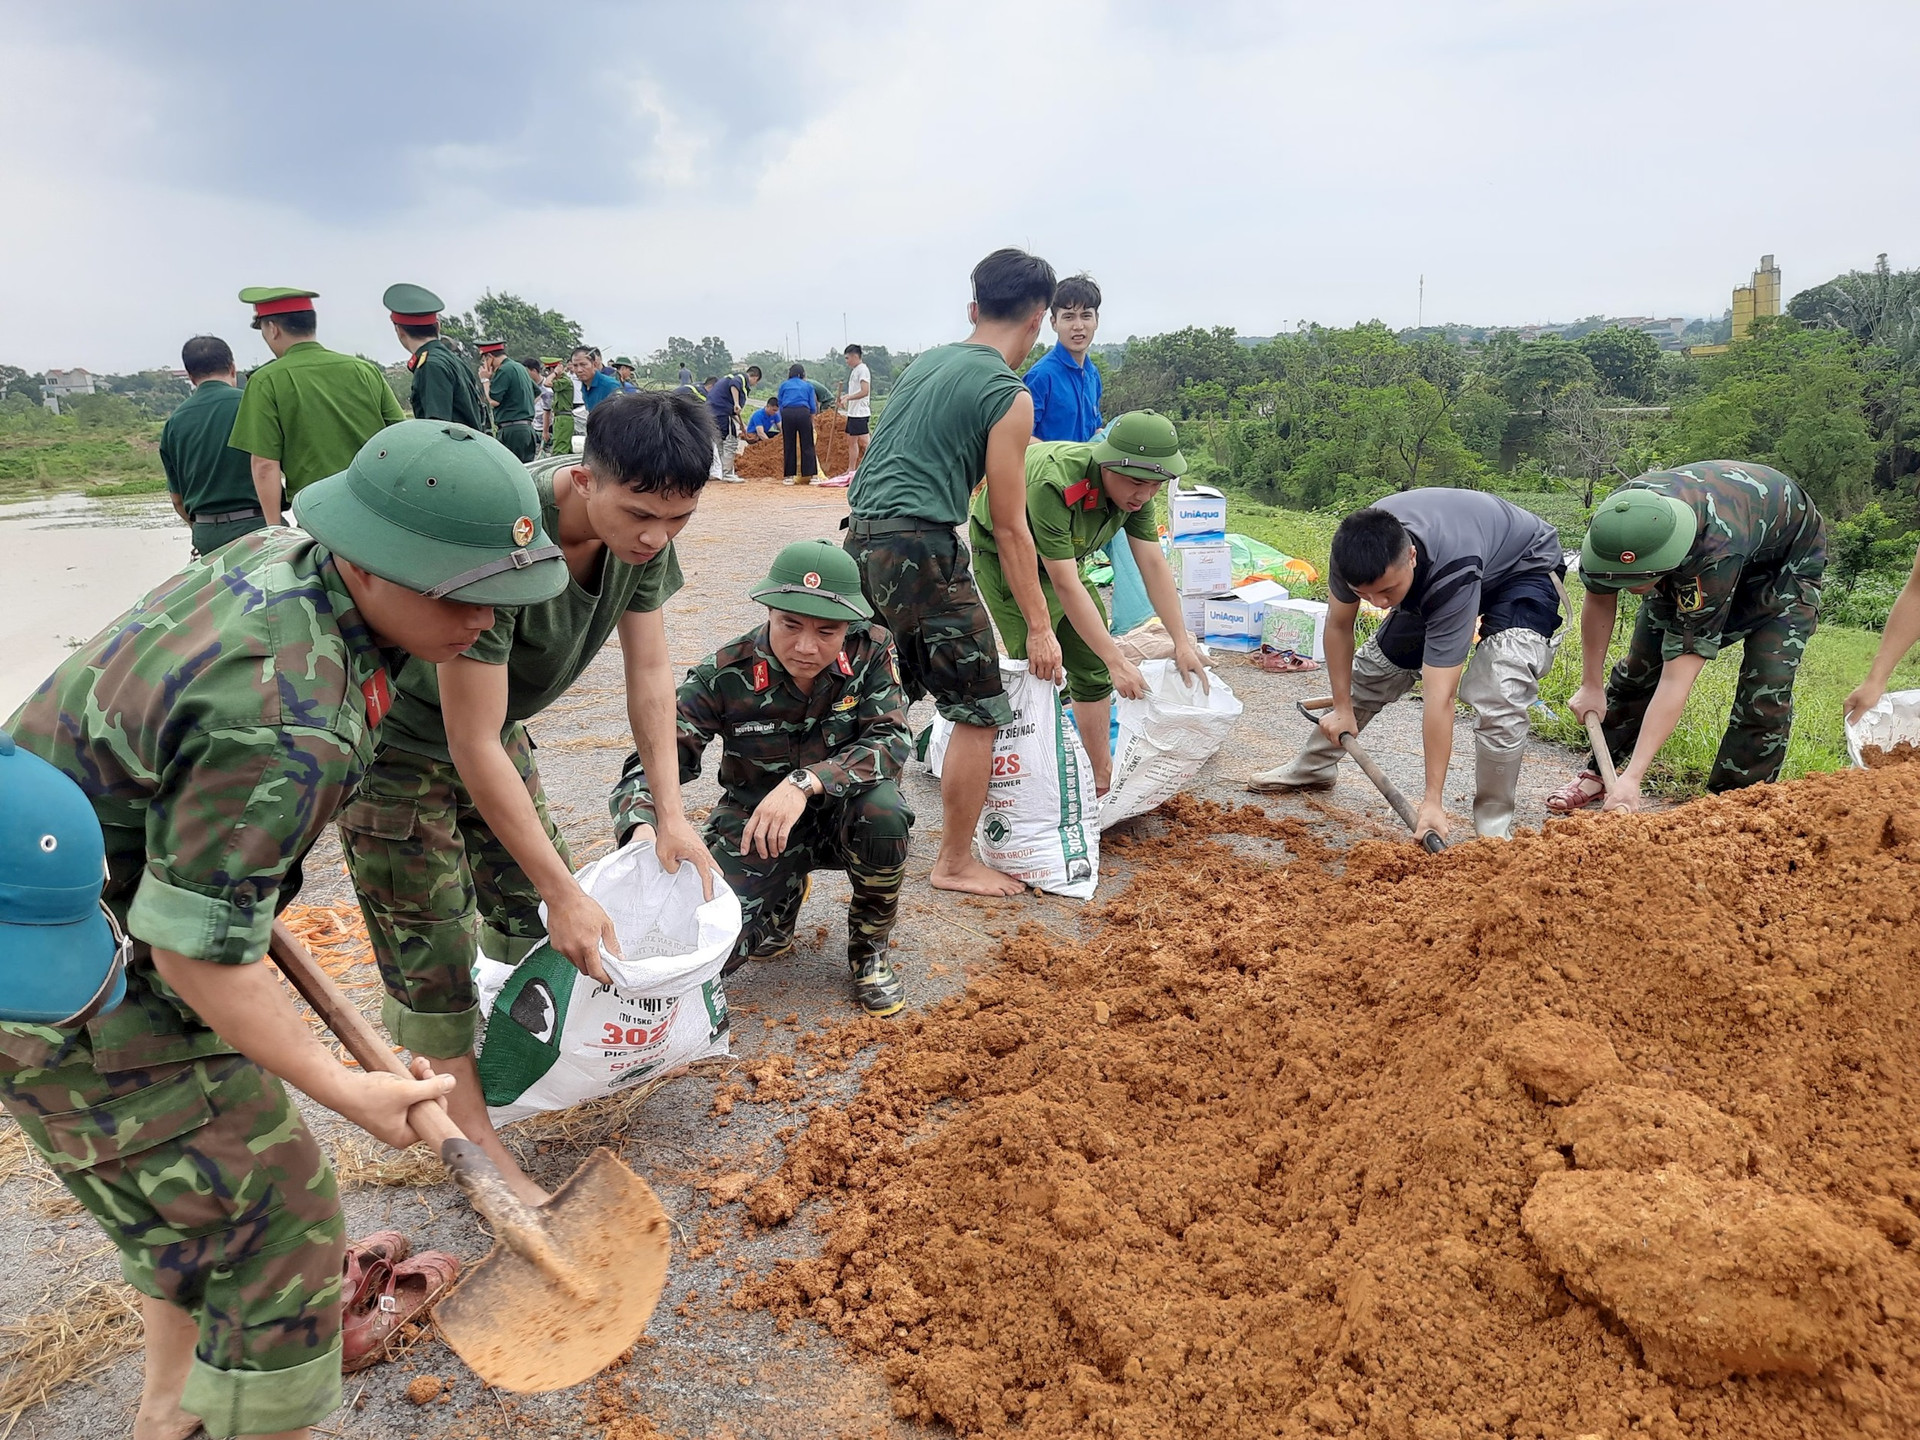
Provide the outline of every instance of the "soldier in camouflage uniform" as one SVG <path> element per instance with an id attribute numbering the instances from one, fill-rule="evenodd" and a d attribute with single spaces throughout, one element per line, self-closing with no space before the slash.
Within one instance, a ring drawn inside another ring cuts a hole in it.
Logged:
<path id="1" fill-rule="evenodd" d="M 379 750 L 357 795 L 340 816 L 341 841 L 387 992 L 382 1017 L 391 1038 L 460 1082 L 449 1105 L 452 1118 L 529 1204 L 547 1198 L 495 1134 L 481 1092 L 475 1052 L 480 1010 L 472 966 L 477 952 L 516 965 L 543 936 L 585 974 L 604 981 L 599 951 L 620 952 L 611 920 L 573 878 L 570 853 L 549 812 L 525 724 L 567 692 L 617 630 L 623 655 L 629 720 L 636 744 L 653 763 L 670 765 L 675 743 L 674 675 L 667 648 L 664 605 L 683 583 L 673 540 L 691 518 L 708 476 L 713 438 L 704 403 L 659 391 L 603 400 L 589 419 L 584 456 L 567 452 L 530 467 L 542 523 L 564 548 L 570 583 L 547 601 L 504 614 L 464 653 L 434 665 L 415 658 L 399 672 Z M 662 789 L 661 861 L 670 869 L 689 859 L 713 884 L 714 866 L 670 784 Z"/>
<path id="2" fill-rule="evenodd" d="M 678 690 L 678 778 L 683 785 L 699 775 L 704 748 L 717 735 L 724 745 L 719 774 L 723 795 L 709 817 L 707 841 L 743 907 L 743 933 L 725 974 L 752 959 L 777 959 L 793 950 L 795 925 L 812 870 L 841 868 L 849 875 L 848 956 L 857 1001 L 869 1015 L 891 1016 L 904 1006 L 904 986 L 891 964 L 889 950 L 913 818 L 897 787 L 911 743 L 894 647 L 859 591 L 860 574 L 848 555 L 823 541 L 806 541 L 785 547 L 751 595 L 769 606 L 768 624 L 729 643 L 693 669 Z M 638 755 L 631 755 L 610 802 L 617 835 L 624 844 L 655 814 L 648 776 Z"/>
<path id="3" fill-rule="evenodd" d="M 261 961 L 274 915 L 298 892 L 301 860 L 363 777 L 389 697 L 389 654 L 403 650 L 431 660 L 458 653 L 491 621 L 492 605 L 533 602 L 566 581 L 558 549 L 539 531 L 530 481 L 500 446 L 464 427 L 412 420 L 370 439 L 347 469 L 302 494 L 304 532 L 256 531 L 189 567 L 68 658 L 9 722 L 15 740 L 79 784 L 105 835 L 105 904 L 132 938 L 123 1004 L 80 1025 L 0 1023 L 0 1099 L 40 1154 L 119 1248 L 124 1276 L 143 1294 L 149 1364 L 136 1435 L 185 1435 L 199 1416 L 208 1435 L 300 1434 L 340 1404 L 342 1223 L 332 1172 L 280 1083 L 283 1079 L 393 1146 L 414 1143 L 406 1109 L 452 1087 L 421 1065 L 414 1081 L 342 1068 Z"/>
<path id="4" fill-rule="evenodd" d="M 1791 730 L 1795 675 L 1816 622 L 1826 551 L 1826 524 L 1811 500 L 1793 478 L 1766 466 L 1729 461 L 1706 461 L 1645 475 L 1619 488 L 1597 510 L 1582 548 L 1583 681 L 1569 703 L 1577 716 L 1603 712 L 1603 732 L 1619 768 L 1619 787 L 1610 797 L 1591 768 L 1550 799 L 1548 809 L 1564 812 L 1604 799 L 1608 808 L 1633 808 L 1648 768 L 1676 725 L 1697 674 L 1728 640 L 1744 640 L 1738 688 L 1707 788 L 1719 792 L 1778 779 Z M 1622 589 L 1643 596 L 1627 652 L 1600 683 Z"/>

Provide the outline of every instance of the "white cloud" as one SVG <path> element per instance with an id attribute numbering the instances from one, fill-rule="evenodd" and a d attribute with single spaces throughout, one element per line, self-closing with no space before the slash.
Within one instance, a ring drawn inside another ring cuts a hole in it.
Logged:
<path id="1" fill-rule="evenodd" d="M 1888 0 L 1832 0 L 1817 11 L 1773 0 L 1319 4 L 969 0 L 795 16 L 790 7 L 750 5 L 719 27 L 710 9 L 580 7 L 578 24 L 488 57 L 461 52 L 425 88 L 400 87 L 351 32 L 389 9 L 344 14 L 282 104 L 236 34 L 228 57 L 128 28 L 96 27 L 109 40 L 39 29 L 12 43 L 0 124 L 37 140 L 0 155 L 12 221 L 0 230 L 0 360 L 114 369 L 164 362 L 195 329 L 253 342 L 234 294 L 245 283 L 303 283 L 319 290 L 327 341 L 397 359 L 377 298 L 397 278 L 428 284 L 461 309 L 488 287 L 563 308 L 606 347 L 650 352 L 671 335 L 722 334 L 738 352 L 801 336 L 811 354 L 854 337 L 907 349 L 952 336 L 962 324 L 970 265 L 997 244 L 1028 244 L 1065 272 L 1089 268 L 1107 289 L 1107 337 L 1209 323 L 1262 334 L 1300 321 L 1412 323 L 1423 273 L 1426 319 L 1506 323 L 1604 313 L 1717 313 L 1763 251 L 1778 254 L 1790 291 L 1894 251 L 1920 222 L 1903 94 L 1856 69 L 1870 55 L 1882 75 L 1904 73 L 1920 48 L 1920 11 Z M 544 25 L 546 11 L 491 11 L 488 24 Z"/>

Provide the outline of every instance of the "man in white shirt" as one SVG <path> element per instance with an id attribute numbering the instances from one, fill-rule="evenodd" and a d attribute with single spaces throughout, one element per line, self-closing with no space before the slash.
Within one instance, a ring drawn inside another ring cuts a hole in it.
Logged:
<path id="1" fill-rule="evenodd" d="M 864 361 L 862 347 L 856 344 L 847 344 L 844 355 L 850 374 L 838 407 L 846 419 L 846 431 L 849 447 L 848 474 L 856 470 L 869 442 L 871 421 L 871 373 Z"/>

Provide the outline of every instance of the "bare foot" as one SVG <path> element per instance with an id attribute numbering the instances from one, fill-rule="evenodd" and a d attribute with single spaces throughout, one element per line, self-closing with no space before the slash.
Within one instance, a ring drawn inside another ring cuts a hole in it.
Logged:
<path id="1" fill-rule="evenodd" d="M 150 1414 L 144 1407 L 136 1416 L 133 1431 L 133 1440 L 185 1440 L 201 1431 L 201 1419 L 175 1406 L 168 1407 L 170 1414 Z"/>
<path id="2" fill-rule="evenodd" d="M 1023 893 L 1026 887 L 1020 881 L 970 857 L 959 867 L 950 867 L 937 862 L 930 876 L 930 883 L 934 888 L 986 896 L 1007 897 Z"/>

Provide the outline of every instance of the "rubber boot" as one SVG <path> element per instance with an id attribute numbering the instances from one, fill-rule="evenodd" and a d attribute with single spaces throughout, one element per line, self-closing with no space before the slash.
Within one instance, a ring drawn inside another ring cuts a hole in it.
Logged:
<path id="1" fill-rule="evenodd" d="M 1483 838 L 1511 839 L 1516 806 L 1517 785 L 1524 760 L 1524 746 L 1507 751 L 1495 751 L 1483 748 L 1476 748 L 1475 784 L 1473 819 L 1476 836 Z"/>
<path id="2" fill-rule="evenodd" d="M 1339 763 L 1345 756 L 1344 750 L 1315 726 L 1307 742 L 1293 760 L 1279 766 L 1255 773 L 1249 779 L 1247 790 L 1255 792 L 1281 792 L 1302 789 L 1329 789 L 1335 784 Z M 1363 731 L 1379 712 L 1377 708 L 1354 706 L 1356 731 Z"/>

